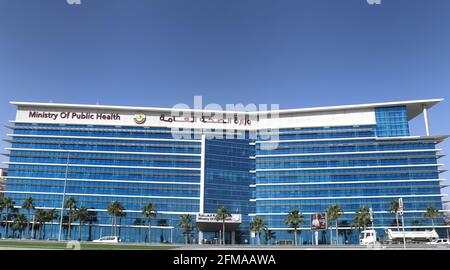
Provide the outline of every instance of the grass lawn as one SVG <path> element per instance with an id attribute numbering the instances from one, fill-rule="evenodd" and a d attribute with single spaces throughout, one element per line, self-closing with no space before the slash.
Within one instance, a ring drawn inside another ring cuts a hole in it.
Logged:
<path id="1" fill-rule="evenodd" d="M 116 244 L 107 244 L 91 243 L 81 242 L 81 250 L 167 250 L 176 248 L 176 246 L 154 245 L 148 245 Z M 67 243 L 52 242 L 40 241 L 18 241 L 0 240 L 0 248 L 15 249 L 13 248 L 22 249 L 53 249 L 68 250 L 71 248 L 67 248 Z"/>

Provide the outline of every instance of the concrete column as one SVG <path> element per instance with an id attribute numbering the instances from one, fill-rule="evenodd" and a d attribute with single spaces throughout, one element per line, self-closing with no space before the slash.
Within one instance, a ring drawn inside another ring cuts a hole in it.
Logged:
<path id="1" fill-rule="evenodd" d="M 234 245 L 235 245 L 235 231 L 232 231 L 231 234 L 231 244 Z"/>
<path id="2" fill-rule="evenodd" d="M 426 105 L 423 105 L 423 114 L 424 118 L 425 130 L 427 136 L 431 135 L 430 134 L 429 130 L 428 117 L 428 113 Z"/>
<path id="3" fill-rule="evenodd" d="M 201 137 L 201 161 L 200 168 L 201 166 L 200 175 L 200 200 L 199 211 L 202 215 L 204 212 L 204 192 L 205 172 L 205 160 L 206 142 L 206 138 L 205 134 L 202 134 Z"/>
<path id="4" fill-rule="evenodd" d="M 203 232 L 199 230 L 198 237 L 198 244 L 201 245 L 203 244 Z"/>

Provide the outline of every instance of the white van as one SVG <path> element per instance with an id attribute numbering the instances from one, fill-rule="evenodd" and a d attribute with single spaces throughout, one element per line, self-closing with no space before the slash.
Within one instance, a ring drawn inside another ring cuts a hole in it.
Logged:
<path id="1" fill-rule="evenodd" d="M 425 244 L 434 245 L 450 245 L 450 241 L 449 239 L 445 239 L 441 238 L 440 239 L 436 239 L 430 242 L 429 242 Z"/>
<path id="2" fill-rule="evenodd" d="M 106 236 L 102 237 L 100 239 L 94 240 L 91 242 L 102 243 L 120 243 L 121 241 L 120 237 L 114 236 Z"/>
<path id="3" fill-rule="evenodd" d="M 375 230 L 363 230 L 360 234 L 360 245 L 364 245 L 375 244 L 377 241 L 377 234 Z"/>

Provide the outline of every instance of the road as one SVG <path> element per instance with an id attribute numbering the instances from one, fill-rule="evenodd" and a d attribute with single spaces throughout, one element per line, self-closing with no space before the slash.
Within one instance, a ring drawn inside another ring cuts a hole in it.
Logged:
<path id="1" fill-rule="evenodd" d="M 327 245 L 313 246 L 309 245 L 303 246 L 278 246 L 268 245 L 270 246 L 263 245 L 259 246 L 241 245 L 229 245 L 225 246 L 215 245 L 187 245 L 176 248 L 176 250 L 369 250 L 404 250 L 403 245 L 381 245 L 371 246 L 349 245 L 331 246 Z M 450 250 L 450 245 L 438 245 L 414 244 L 410 244 L 406 246 L 406 250 Z"/>
<path id="2" fill-rule="evenodd" d="M 0 240 L 0 250 L 66 250 L 75 248 L 81 244 L 80 249 L 126 250 L 133 249 L 137 250 L 141 249 L 161 249 L 184 250 L 369 250 L 404 250 L 403 245 L 384 245 L 378 244 L 374 246 L 346 245 L 333 246 L 327 245 L 312 246 L 312 245 L 291 246 L 259 245 L 261 246 L 241 245 L 228 245 L 224 246 L 220 245 L 167 245 L 169 244 L 160 245 L 156 244 L 148 245 L 128 243 L 114 244 L 98 244 L 90 242 L 82 242 L 80 243 L 75 241 L 69 242 L 46 241 L 38 240 L 16 240 L 9 239 L 7 240 Z M 450 245 L 407 244 L 406 250 L 446 250 L 450 251 Z"/>

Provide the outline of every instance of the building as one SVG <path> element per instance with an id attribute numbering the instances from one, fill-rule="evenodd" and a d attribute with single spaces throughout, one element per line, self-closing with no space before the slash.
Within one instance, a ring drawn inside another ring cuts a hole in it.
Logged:
<path id="1" fill-rule="evenodd" d="M 7 156 L 8 175 L 5 196 L 12 197 L 19 208 L 26 197 L 34 197 L 37 208 L 62 210 L 63 198 L 75 197 L 77 207 L 85 206 L 97 217 L 81 227 L 81 240 L 87 240 L 113 234 L 111 216 L 107 211 L 110 201 L 120 201 L 126 210 L 116 218 L 116 232 L 125 242 L 148 242 L 148 220 L 141 214 L 145 203 L 154 203 L 157 214 L 151 221 L 151 242 L 196 243 L 216 243 L 221 237 L 222 223 L 214 219 L 217 209 L 223 206 L 233 215 L 225 222 L 226 243 L 257 243 L 259 237 L 250 231 L 249 223 L 256 216 L 261 217 L 267 222 L 268 234 L 261 234 L 262 242 L 278 243 L 291 241 L 293 230 L 284 223 L 289 210 L 300 209 L 305 221 L 299 228 L 299 243 L 311 244 L 315 235 L 322 244 L 331 242 L 329 230 L 318 230 L 316 235 L 311 229 L 311 215 L 324 212 L 331 204 L 339 204 L 344 210 L 338 221 L 340 243 L 358 243 L 358 230 L 351 228 L 355 214 L 362 206 L 373 209 L 374 225 L 382 238 L 385 227 L 397 228 L 395 215 L 387 211 L 390 203 L 402 197 L 404 204 L 404 221 L 407 230 L 431 228 L 432 221 L 422 216 L 428 205 L 443 210 L 440 156 L 436 146 L 448 136 L 429 135 L 428 110 L 441 99 L 413 101 L 252 112 L 202 110 L 42 103 L 12 102 L 17 108 L 16 119 L 9 124 Z M 410 135 L 409 121 L 423 113 L 426 135 Z M 49 235 L 48 222 L 43 230 L 47 238 L 68 238 L 68 225 L 58 229 L 61 220 L 55 218 L 53 235 Z M 198 227 L 186 234 L 178 225 L 181 214 L 191 214 Z M 445 230 L 442 218 L 437 218 L 433 223 L 443 236 Z M 75 220 L 72 225 L 72 238 L 76 238 L 79 223 Z"/>

